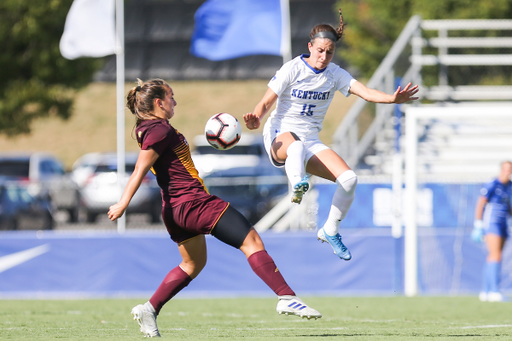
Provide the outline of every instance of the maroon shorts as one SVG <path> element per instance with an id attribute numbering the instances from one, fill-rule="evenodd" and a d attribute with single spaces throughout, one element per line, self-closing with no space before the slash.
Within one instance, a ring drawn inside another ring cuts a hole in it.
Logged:
<path id="1" fill-rule="evenodd" d="M 207 198 L 185 202 L 179 205 L 172 207 L 164 207 L 162 216 L 168 232 L 172 240 L 179 244 L 189 239 L 201 234 L 209 234 L 227 208 L 229 204 L 216 196 L 212 195 Z"/>

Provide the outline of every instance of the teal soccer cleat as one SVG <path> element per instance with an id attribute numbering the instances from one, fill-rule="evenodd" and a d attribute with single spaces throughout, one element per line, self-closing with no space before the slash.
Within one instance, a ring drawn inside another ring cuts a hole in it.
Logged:
<path id="1" fill-rule="evenodd" d="M 308 176 L 305 176 L 301 181 L 293 186 L 293 190 L 291 200 L 294 203 L 300 204 L 302 200 L 303 195 L 309 190 L 309 187 Z"/>
<path id="2" fill-rule="evenodd" d="M 330 236 L 326 234 L 322 227 L 317 234 L 318 240 L 324 242 L 328 242 L 333 249 L 334 253 L 340 258 L 347 261 L 352 258 L 351 254 L 347 247 L 343 244 L 342 239 L 339 233 L 334 236 Z"/>

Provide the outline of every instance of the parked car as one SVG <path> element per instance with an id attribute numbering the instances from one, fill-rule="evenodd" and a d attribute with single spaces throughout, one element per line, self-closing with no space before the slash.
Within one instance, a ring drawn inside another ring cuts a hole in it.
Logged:
<path id="1" fill-rule="evenodd" d="M 4 153 L 0 154 L 0 176 L 9 177 L 18 180 L 25 181 L 29 181 L 33 190 L 38 189 L 39 193 L 33 194 L 40 197 L 49 196 L 54 210 L 64 210 L 68 212 L 70 221 L 75 223 L 78 219 L 79 201 L 78 186 L 71 179 L 69 175 L 64 170 L 63 163 L 55 156 L 51 154 L 42 152 L 36 152 L 32 153 Z"/>
<path id="2" fill-rule="evenodd" d="M 44 229 L 53 229 L 54 223 L 51 207 L 51 202 L 48 196 L 41 195 L 40 193 L 36 195 L 35 192 L 39 192 L 29 181 L 21 181 L 11 180 L 2 176 L 0 180 L 0 230 L 22 230 L 33 229 L 37 230 Z"/>
<path id="3" fill-rule="evenodd" d="M 118 201 L 120 196 L 120 188 L 118 184 L 117 167 L 117 157 L 116 153 L 89 153 L 78 159 L 73 166 L 72 177 L 80 187 L 80 193 L 83 209 L 85 210 L 87 222 L 95 222 L 99 214 L 106 214 L 110 206 Z M 152 223 L 160 222 L 161 217 L 161 209 L 162 205 L 161 196 L 161 192 L 156 181 L 156 177 L 149 171 L 140 187 L 132 199 L 126 213 L 129 214 L 140 213 L 149 214 Z M 123 191 L 130 176 L 134 169 L 138 156 L 138 152 L 128 152 L 125 157 L 125 169 L 126 175 L 121 181 L 121 187 Z"/>
<path id="4" fill-rule="evenodd" d="M 227 150 L 219 150 L 215 149 L 209 145 L 204 135 L 196 136 L 193 141 L 194 147 L 192 151 L 192 158 L 195 166 L 202 178 L 208 176 L 213 172 L 240 167 L 256 167 L 258 168 L 271 166 L 268 156 L 264 149 L 263 139 L 261 135 L 257 134 L 244 133 L 236 146 Z"/>
<path id="5" fill-rule="evenodd" d="M 274 167 L 270 162 L 265 150 L 262 136 L 258 134 L 244 133 L 236 146 L 228 150 L 217 150 L 210 146 L 203 135 L 194 137 L 194 148 L 192 152 L 192 158 L 200 176 L 204 181 L 205 185 L 210 193 L 216 195 L 229 202 L 237 209 L 253 224 L 263 217 L 283 195 L 287 194 L 288 184 L 284 169 Z"/>
<path id="6" fill-rule="evenodd" d="M 210 194 L 216 195 L 228 202 L 245 216 L 251 224 L 257 223 L 279 200 L 284 195 L 288 194 L 288 181 L 284 172 L 280 169 L 271 166 L 269 167 L 237 167 L 209 173 L 203 180 Z"/>

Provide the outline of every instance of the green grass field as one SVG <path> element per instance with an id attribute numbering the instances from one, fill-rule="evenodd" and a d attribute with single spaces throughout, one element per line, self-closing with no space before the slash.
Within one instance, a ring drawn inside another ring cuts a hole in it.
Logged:
<path id="1" fill-rule="evenodd" d="M 304 301 L 323 313 L 324 317 L 318 320 L 307 320 L 292 316 L 278 315 L 275 311 L 276 299 L 269 298 L 231 299 L 175 299 L 168 303 L 161 312 L 158 321 L 160 331 L 163 339 L 184 340 L 394 340 L 512 340 L 512 303 L 480 303 L 476 297 L 422 297 L 416 298 L 394 297 L 305 297 Z M 82 340 L 123 340 L 142 339 L 137 323 L 131 319 L 130 311 L 133 306 L 144 301 L 129 299 L 99 300 L 1 300 L 0 305 L 0 340 L 50 340 L 59 339 Z"/>

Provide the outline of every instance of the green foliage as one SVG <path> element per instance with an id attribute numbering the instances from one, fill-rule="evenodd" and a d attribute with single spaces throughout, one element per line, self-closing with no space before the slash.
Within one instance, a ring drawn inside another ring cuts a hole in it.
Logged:
<path id="1" fill-rule="evenodd" d="M 512 0 L 431 0 L 427 1 L 423 0 L 344 0 L 337 3 L 338 7 L 342 8 L 344 19 L 347 24 L 343 43 L 348 47 L 340 52 L 341 57 L 367 77 L 371 76 L 385 56 L 409 19 L 414 15 L 419 15 L 424 19 L 508 19 L 512 17 Z"/>
<path id="2" fill-rule="evenodd" d="M 26 0 L 1 0 L 0 5 L 0 44 L 2 51 L 0 58 L 0 133 L 10 136 L 30 132 L 30 124 L 34 119 L 53 115 L 66 119 L 70 116 L 75 91 L 89 83 L 94 72 L 102 65 L 103 61 L 97 59 L 83 58 L 71 61 L 61 56 L 59 48 L 59 43 L 63 30 L 66 16 L 73 0 L 48 0 L 44 1 Z"/>

